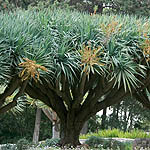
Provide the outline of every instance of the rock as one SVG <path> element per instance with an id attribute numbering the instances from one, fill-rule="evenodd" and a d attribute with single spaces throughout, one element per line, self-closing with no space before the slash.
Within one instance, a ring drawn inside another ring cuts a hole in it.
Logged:
<path id="1" fill-rule="evenodd" d="M 133 145 L 133 150 L 140 150 L 141 148 L 146 149 L 144 148 L 149 148 L 150 150 L 150 138 L 138 138 L 134 140 Z"/>

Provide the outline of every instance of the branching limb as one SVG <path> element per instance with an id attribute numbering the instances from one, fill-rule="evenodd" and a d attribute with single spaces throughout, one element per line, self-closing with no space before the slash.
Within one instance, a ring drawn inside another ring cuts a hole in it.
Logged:
<path id="1" fill-rule="evenodd" d="M 31 98 L 35 99 L 39 99 L 40 100 L 48 106 L 52 108 L 53 110 L 51 103 L 49 102 L 49 98 L 41 92 L 39 91 L 41 90 L 37 88 L 32 86 L 28 83 L 26 87 L 25 91 Z"/>
<path id="2" fill-rule="evenodd" d="M 85 121 L 90 117 L 97 113 L 99 111 L 110 106 L 115 104 L 119 102 L 123 99 L 123 97 L 129 96 L 130 94 L 130 92 L 128 91 L 125 93 L 123 86 L 119 89 L 117 89 L 117 93 L 116 91 L 113 95 L 109 94 L 112 92 L 109 93 L 105 99 L 99 102 L 97 101 L 94 106 L 89 105 L 89 106 L 85 108 L 87 109 L 83 109 L 81 113 L 80 111 L 80 114 L 84 114 L 79 116 L 80 120 L 85 120 Z"/>
<path id="3" fill-rule="evenodd" d="M 86 98 L 84 103 L 83 104 L 82 108 L 80 109 L 84 109 L 83 110 L 87 108 L 85 107 L 91 107 L 91 109 L 93 105 L 94 106 L 97 101 L 104 95 L 103 91 L 104 89 L 102 88 L 104 88 L 102 84 L 101 85 L 103 78 L 104 77 L 100 77 L 98 81 L 97 79 L 97 85 L 95 86 L 96 87 L 90 90 L 89 91 L 87 98 Z"/>
<path id="4" fill-rule="evenodd" d="M 26 88 L 26 92 L 31 98 L 38 99 L 40 100 L 55 111 L 58 115 L 58 116 L 62 118 L 63 116 L 65 119 L 66 111 L 67 113 L 66 108 L 61 97 L 56 94 L 58 93 L 54 91 L 48 86 L 49 84 L 46 80 L 41 78 L 42 82 L 43 83 L 37 83 L 37 86 L 36 83 L 32 84 L 33 85 L 29 84 L 28 84 Z"/>
<path id="5" fill-rule="evenodd" d="M 75 100 L 73 104 L 73 108 L 78 108 L 81 102 L 83 101 L 84 95 L 85 84 L 86 82 L 87 74 L 84 72 L 81 78 L 81 80 L 79 86 L 76 90 L 78 91 L 78 95 Z"/>
<path id="6" fill-rule="evenodd" d="M 52 106 L 52 109 L 56 112 L 60 119 L 61 118 L 65 118 L 65 117 L 67 113 L 67 111 L 62 99 L 62 98 L 57 95 L 57 94 L 50 90 L 48 90 L 47 93 L 47 95 L 49 99 Z"/>
<path id="7" fill-rule="evenodd" d="M 4 113 L 17 105 L 17 99 L 23 94 L 26 87 L 28 81 L 26 79 L 22 84 L 22 85 L 18 93 L 14 96 L 13 101 L 6 105 L 1 108 L 0 109 L 0 114 Z"/>
<path id="8" fill-rule="evenodd" d="M 137 100 L 141 103 L 142 103 L 142 105 L 146 108 L 150 109 L 150 101 L 146 93 L 146 90 L 144 90 L 139 93 L 135 93 L 134 96 L 136 99 Z"/>
<path id="9" fill-rule="evenodd" d="M 98 79 L 96 78 L 100 76 L 97 74 L 91 74 L 89 80 L 86 81 L 84 90 L 84 94 L 88 92 L 93 86 L 93 84 L 95 81 L 96 80 Z"/>
<path id="10" fill-rule="evenodd" d="M 57 93 L 58 95 L 58 96 L 62 97 L 62 92 L 59 90 L 58 85 L 59 85 L 57 81 L 57 88 L 53 88 L 55 87 L 49 82 L 51 81 L 48 81 L 41 77 L 42 78 L 40 78 L 44 86 L 46 86 L 46 88 L 48 88 L 53 91 Z"/>
<path id="11" fill-rule="evenodd" d="M 17 105 L 17 101 L 14 101 L 10 102 L 10 103 L 6 105 L 1 108 L 0 109 L 0 114 L 2 114 L 6 112 L 11 109 Z"/>
<path id="12" fill-rule="evenodd" d="M 62 98 L 68 107 L 69 110 L 71 107 L 71 102 L 72 100 L 70 91 L 69 87 L 68 83 L 69 84 L 67 81 L 67 80 L 64 75 L 63 73 L 62 77 L 61 81 L 62 79 Z"/>
<path id="13" fill-rule="evenodd" d="M 14 91 L 18 88 L 20 83 L 21 83 L 21 80 L 17 77 L 13 77 L 15 78 L 12 78 L 10 82 L 3 93 L 1 94 L 0 95 L 0 106 L 1 108 L 4 103 L 6 98 L 14 93 Z"/>

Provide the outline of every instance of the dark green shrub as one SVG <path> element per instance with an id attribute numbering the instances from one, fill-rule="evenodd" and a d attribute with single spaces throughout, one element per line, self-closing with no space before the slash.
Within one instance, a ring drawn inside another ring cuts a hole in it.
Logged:
<path id="1" fill-rule="evenodd" d="M 85 143 L 89 145 L 91 147 L 99 147 L 100 144 L 101 146 L 104 142 L 104 139 L 103 139 L 99 137 L 93 136 L 90 137 L 90 138 L 85 141 Z"/>
<path id="2" fill-rule="evenodd" d="M 41 143 L 40 146 L 41 147 L 54 147 L 58 145 L 60 141 L 60 139 L 59 138 L 55 138 L 53 139 L 46 139 L 45 142 Z"/>
<path id="3" fill-rule="evenodd" d="M 17 143 L 17 150 L 24 150 L 28 149 L 30 144 L 28 140 L 24 138 L 20 139 Z"/>
<path id="4" fill-rule="evenodd" d="M 55 138 L 53 139 L 47 139 L 45 142 L 47 146 L 54 146 L 58 145 L 58 144 L 60 140 L 61 139 Z"/>
<path id="5" fill-rule="evenodd" d="M 131 150 L 132 148 L 132 144 L 128 142 L 129 143 L 125 142 L 121 142 L 116 140 L 110 139 L 104 139 L 99 137 L 93 136 L 91 136 L 85 143 L 89 145 L 89 146 L 93 148 L 94 146 L 94 148 L 105 149 L 109 148 L 113 150 L 118 150 L 116 149 L 125 150 Z"/>
<path id="6" fill-rule="evenodd" d="M 16 148 L 16 145 L 12 144 L 4 144 L 6 145 L 2 145 L 0 149 L 3 150 L 16 150 L 17 146 Z"/>
<path id="7" fill-rule="evenodd" d="M 14 115 L 11 113 L 7 113 L 0 115 L 0 143 L 3 144 L 10 143 L 14 144 L 17 143 L 18 140 L 24 138 L 29 139 L 27 140 L 32 141 L 32 139 L 34 128 L 34 124 L 36 112 L 35 109 L 36 108 L 28 107 L 28 104 L 24 111 L 20 114 Z M 52 134 L 52 124 L 51 122 L 43 112 L 41 115 L 40 133 L 39 141 L 43 140 L 44 139 L 51 138 Z"/>

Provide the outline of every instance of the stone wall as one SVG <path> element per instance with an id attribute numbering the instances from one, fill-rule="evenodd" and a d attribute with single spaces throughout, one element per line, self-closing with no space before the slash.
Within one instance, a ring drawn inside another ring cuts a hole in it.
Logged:
<path id="1" fill-rule="evenodd" d="M 142 150 L 140 149 L 144 150 L 142 149 L 149 150 L 150 150 L 150 138 L 138 138 L 134 140 L 133 145 L 133 150 Z"/>

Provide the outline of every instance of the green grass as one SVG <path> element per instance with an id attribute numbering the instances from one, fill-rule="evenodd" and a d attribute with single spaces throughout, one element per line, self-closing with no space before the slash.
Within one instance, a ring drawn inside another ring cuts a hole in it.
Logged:
<path id="1" fill-rule="evenodd" d="M 89 133 L 85 135 L 81 135 L 80 138 L 81 139 L 86 139 L 90 137 L 90 136 L 94 136 L 108 138 L 114 138 L 112 137 L 116 138 L 114 137 L 121 138 L 129 138 L 133 139 L 138 138 L 150 138 L 150 134 L 146 134 L 145 132 L 138 130 L 134 130 L 127 132 L 129 131 L 125 132 L 121 131 L 117 129 L 112 129 L 114 130 L 109 129 L 107 130 L 101 130 L 97 132 L 99 133 Z"/>

